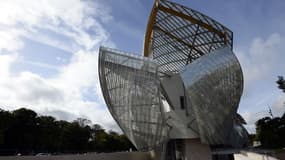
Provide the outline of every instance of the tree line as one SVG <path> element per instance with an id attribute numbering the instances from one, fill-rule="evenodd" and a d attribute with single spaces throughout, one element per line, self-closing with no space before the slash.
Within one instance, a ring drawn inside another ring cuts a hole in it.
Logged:
<path id="1" fill-rule="evenodd" d="M 135 148 L 125 135 L 112 131 L 106 131 L 103 127 L 98 124 L 92 125 L 88 119 L 79 118 L 72 122 L 61 120 L 57 120 L 51 116 L 42 116 L 31 110 L 25 108 L 21 108 L 13 111 L 7 111 L 0 109 L 0 155 L 13 155 L 20 153 L 23 155 L 41 153 L 52 153 L 56 154 L 69 153 L 103 152 L 108 152 L 125 151 L 130 149 L 135 150 Z M 266 117 L 262 118 L 256 122 L 256 136 L 251 135 L 252 138 L 261 142 L 262 147 L 267 148 L 285 148 L 285 113 L 280 117 Z M 285 93 L 285 81 L 283 77 L 279 76 L 276 82 L 279 88 Z"/>
<path id="2" fill-rule="evenodd" d="M 91 125 L 90 121 L 86 119 L 80 118 L 72 122 L 61 120 L 57 120 L 51 116 L 41 116 L 32 110 L 24 108 L 22 108 L 12 111 L 7 111 L 0 109 L 0 155 L 14 155 L 19 153 L 23 155 L 30 155 L 40 153 L 50 153 L 54 154 L 71 153 L 101 152 L 107 152 L 126 151 L 131 148 L 135 151 L 135 148 L 125 135 L 112 131 L 106 131 L 103 127 L 98 124 Z"/>
<path id="3" fill-rule="evenodd" d="M 259 119 L 256 123 L 256 134 L 255 139 L 261 142 L 261 147 L 266 148 L 284 148 L 285 146 L 285 113 L 280 117 L 273 117 L 273 116 L 270 109 L 271 118 L 270 116 Z M 278 80 L 276 82 L 278 86 L 278 88 L 282 90 L 285 94 L 285 82 L 284 77 L 280 76 L 278 76 Z"/>

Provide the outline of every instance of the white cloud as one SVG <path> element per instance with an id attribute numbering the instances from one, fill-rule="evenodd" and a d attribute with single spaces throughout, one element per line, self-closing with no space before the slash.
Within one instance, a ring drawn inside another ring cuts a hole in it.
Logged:
<path id="1" fill-rule="evenodd" d="M 78 0 L 36 0 L 27 0 L 23 1 L 19 0 L 8 0 L 1 2 L 0 11 L 0 22 L 1 30 L 5 29 L 5 33 L 9 32 L 13 32 L 13 33 L 5 35 L 6 39 L 10 37 L 20 38 L 18 35 L 11 35 L 23 28 L 27 31 L 22 36 L 54 46 L 67 49 L 69 48 L 80 49 L 83 47 L 88 50 L 102 42 L 111 43 L 108 38 L 109 36 L 102 26 L 99 20 L 106 21 L 111 18 L 108 8 L 100 5 L 100 3 L 85 2 Z M 45 29 L 71 39 L 73 43 L 60 42 L 58 39 L 52 39 L 46 35 L 41 33 L 40 29 Z M 95 34 L 93 35 L 88 34 L 91 30 Z"/>
<path id="2" fill-rule="evenodd" d="M 283 45 L 285 41 L 285 37 L 284 37 L 277 33 L 275 33 L 270 35 L 267 39 L 257 38 L 254 39 L 248 51 L 248 52 L 241 51 L 237 51 L 237 55 L 240 60 L 243 69 L 245 80 L 246 85 L 260 79 L 265 78 L 270 74 L 275 73 L 278 71 L 278 67 L 285 67 L 285 63 L 283 63 L 284 58 L 283 51 L 285 50 L 285 46 Z"/>
<path id="3" fill-rule="evenodd" d="M 17 55 L 1 55 L 0 53 L 0 74 L 1 72 L 0 78 L 0 82 L 3 81 L 4 81 L 4 77 L 6 77 L 10 75 L 10 65 L 14 60 L 15 62 L 16 56 Z"/>
<path id="4" fill-rule="evenodd" d="M 261 108 L 257 111 L 256 109 L 254 112 L 249 110 L 245 111 L 241 113 L 247 123 L 246 127 L 249 132 L 251 133 L 255 133 L 255 122 L 260 119 L 264 117 L 271 117 L 270 112 L 269 114 L 269 110 L 270 108 L 274 117 L 278 117 L 282 116 L 285 112 L 285 94 L 282 94 L 280 95 L 274 99 L 273 103 L 269 106 L 264 106 L 268 108 Z"/>
<path id="5" fill-rule="evenodd" d="M 245 127 L 248 131 L 250 133 L 255 133 L 255 129 L 256 129 L 255 123 L 257 120 L 267 116 L 269 116 L 269 109 L 265 110 L 262 110 L 258 112 L 256 112 L 246 111 L 242 113 L 243 118 L 246 120 L 247 124 L 246 126 L 245 124 Z"/>
<path id="6" fill-rule="evenodd" d="M 21 58 L 19 58 L 18 57 L 17 62 L 21 62 L 25 64 L 31 65 L 35 67 L 39 67 L 53 70 L 57 71 L 59 68 L 56 66 L 45 63 L 38 62 L 34 61 L 25 60 L 21 60 L 22 56 Z"/>
<path id="7" fill-rule="evenodd" d="M 272 104 L 271 106 L 272 110 L 274 116 L 279 116 L 279 117 L 283 115 L 285 112 L 285 93 L 282 93 L 282 94 L 278 96 Z"/>
<path id="8" fill-rule="evenodd" d="M 59 118 L 63 118 L 70 120 L 76 117 L 84 117 L 89 119 L 104 126 L 108 129 L 118 129 L 104 104 L 99 86 L 97 66 L 98 46 L 103 43 L 105 44 L 114 45 L 109 38 L 109 34 L 102 25 L 111 19 L 110 10 L 96 1 L 64 0 L 7 0 L 0 3 L 0 11 L 0 107 L 10 110 L 21 107 L 27 107 L 43 114 L 51 114 Z M 72 53 L 72 57 L 68 64 L 61 67 L 55 67 L 50 64 L 45 64 L 40 62 L 23 60 L 20 50 L 25 44 L 23 37 L 67 51 Z M 21 71 L 18 73 L 13 73 L 10 69 L 13 65 L 17 65 L 17 62 L 22 62 L 35 66 L 56 69 L 58 73 L 52 77 L 46 78 L 37 74 L 27 71 Z M 89 94 L 96 99 L 89 99 L 84 96 Z"/>
<path id="9" fill-rule="evenodd" d="M 284 42 L 285 44 L 285 37 L 278 33 L 274 33 L 265 38 L 255 38 L 252 42 L 248 51 L 242 51 L 238 50 L 237 55 L 239 59 L 243 69 L 245 85 L 242 100 L 246 103 L 241 103 L 246 106 L 239 106 L 242 107 L 241 112 L 245 119 L 248 123 L 247 128 L 251 133 L 255 131 L 255 122 L 259 119 L 265 116 L 269 116 L 269 107 L 271 107 L 274 116 L 280 116 L 284 113 L 285 109 L 283 104 L 285 101 L 285 94 L 278 90 L 276 82 L 278 75 L 284 75 L 285 73 L 283 69 L 285 66 L 284 60 L 285 56 L 283 52 L 285 49 Z"/>
<path id="10" fill-rule="evenodd" d="M 4 51 L 10 52 L 18 50 L 23 47 L 23 43 L 19 38 L 23 33 L 23 31 L 15 29 L 5 29 L 1 30 L 0 28 L 0 53 Z"/>

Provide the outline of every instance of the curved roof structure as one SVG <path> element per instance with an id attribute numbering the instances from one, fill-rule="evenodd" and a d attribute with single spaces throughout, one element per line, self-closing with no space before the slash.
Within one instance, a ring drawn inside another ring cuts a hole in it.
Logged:
<path id="1" fill-rule="evenodd" d="M 182 67 L 192 62 L 202 56 L 220 48 L 228 47 L 232 49 L 233 43 L 233 32 L 218 22 L 199 12 L 181 5 L 165 0 L 156 0 L 150 15 L 145 35 L 144 50 L 144 56 L 149 57 L 153 57 L 158 63 L 161 71 L 179 72 Z"/>

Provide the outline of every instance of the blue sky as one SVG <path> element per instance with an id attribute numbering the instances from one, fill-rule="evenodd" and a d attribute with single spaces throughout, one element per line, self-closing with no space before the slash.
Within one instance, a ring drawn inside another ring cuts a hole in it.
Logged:
<path id="1" fill-rule="evenodd" d="M 31 108 L 42 114 L 47 114 L 55 116 L 60 119 L 72 120 L 78 117 L 83 117 L 91 119 L 93 123 L 99 123 L 110 129 L 119 129 L 108 112 L 102 97 L 98 81 L 97 66 L 98 47 L 102 45 L 112 47 L 132 53 L 141 54 L 146 26 L 149 14 L 154 0 L 60 0 L 27 0 L 23 1 L 17 0 L 3 0 L 0 9 L 0 104 L 1 108 L 12 110 L 21 107 Z M 285 40 L 285 2 L 281 0 L 268 1 L 264 0 L 256 0 L 252 1 L 244 0 L 235 1 L 223 0 L 191 0 L 172 0 L 199 11 L 222 23 L 234 32 L 234 50 L 242 66 L 245 82 L 245 88 L 240 105 L 239 111 L 249 123 L 247 127 L 250 132 L 254 132 L 254 122 L 259 118 L 268 114 L 268 105 L 272 108 L 274 115 L 278 116 L 284 112 L 285 94 L 278 90 L 275 83 L 278 75 L 285 75 L 285 48 L 284 44 Z"/>

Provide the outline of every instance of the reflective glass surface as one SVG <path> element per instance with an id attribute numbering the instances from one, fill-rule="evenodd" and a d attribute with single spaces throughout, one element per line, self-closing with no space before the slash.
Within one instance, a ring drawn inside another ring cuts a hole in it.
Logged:
<path id="1" fill-rule="evenodd" d="M 102 90 L 106 103 L 112 115 L 124 132 L 137 148 L 141 150 L 148 150 L 160 144 L 167 138 L 167 134 L 162 109 L 162 105 L 160 97 L 160 83 L 157 71 L 157 65 L 149 58 L 138 57 L 115 50 L 102 47 L 101 46 L 99 56 L 99 73 Z"/>
<path id="2" fill-rule="evenodd" d="M 235 146 L 241 145 L 235 143 L 232 134 L 237 136 L 234 126 L 234 118 L 236 114 L 243 88 L 243 78 L 241 69 L 238 61 L 234 54 L 230 48 L 223 48 L 215 51 L 200 58 L 188 65 L 180 72 L 186 89 L 190 99 L 198 126 L 201 140 L 205 143 L 210 144 L 227 144 Z M 243 143 L 242 141 L 237 143 Z"/>

